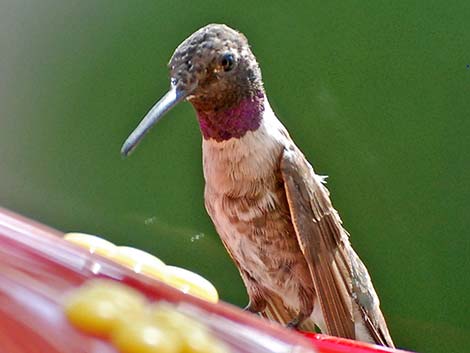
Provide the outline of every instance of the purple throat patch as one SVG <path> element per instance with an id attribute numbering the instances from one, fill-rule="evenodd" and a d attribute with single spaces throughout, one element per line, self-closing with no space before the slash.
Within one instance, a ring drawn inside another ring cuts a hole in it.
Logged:
<path id="1" fill-rule="evenodd" d="M 254 97 L 246 98 L 240 101 L 238 105 L 222 111 L 197 111 L 197 116 L 202 134 L 205 139 L 213 139 L 219 142 L 235 138 L 243 137 L 249 131 L 253 131 L 257 130 L 261 123 L 262 115 L 264 108 L 264 93 L 259 90 Z"/>

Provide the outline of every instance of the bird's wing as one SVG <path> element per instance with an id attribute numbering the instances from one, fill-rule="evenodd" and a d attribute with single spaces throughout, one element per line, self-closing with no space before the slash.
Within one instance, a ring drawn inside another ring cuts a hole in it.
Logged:
<path id="1" fill-rule="evenodd" d="M 320 303 L 328 334 L 346 338 L 355 339 L 355 330 L 353 312 L 351 264 L 348 252 L 349 245 L 346 231 L 342 228 L 341 221 L 338 214 L 331 204 L 328 190 L 323 186 L 321 177 L 317 176 L 301 152 L 293 146 L 284 150 L 281 161 L 281 170 L 290 210 L 291 217 L 300 246 L 312 276 L 314 287 Z"/>
<path id="2" fill-rule="evenodd" d="M 352 266 L 353 291 L 355 294 L 356 301 L 368 332 L 377 344 L 379 344 L 390 347 L 394 347 L 394 344 L 390 335 L 383 315 L 380 309 L 380 303 L 367 270 L 365 266 L 352 248 L 349 249 Z"/>

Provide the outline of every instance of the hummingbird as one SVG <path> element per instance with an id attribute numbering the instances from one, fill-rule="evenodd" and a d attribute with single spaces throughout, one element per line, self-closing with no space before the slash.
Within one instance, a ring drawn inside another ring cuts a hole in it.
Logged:
<path id="1" fill-rule="evenodd" d="M 204 196 L 206 209 L 213 222 L 223 244 L 238 269 L 247 291 L 249 302 L 246 309 L 291 327 L 312 331 L 319 329 L 326 334 L 393 347 L 394 345 L 379 305 L 379 300 L 366 267 L 353 249 L 338 213 L 332 205 L 324 177 L 316 174 L 312 167 L 271 108 L 263 86 L 260 67 L 243 34 L 223 24 L 210 24 L 193 33 L 177 47 L 169 62 L 170 78 L 170 89 L 151 109 L 124 143 L 121 152 L 125 157 L 133 150 L 152 126 L 180 101 L 188 101 L 194 107 L 202 136 L 203 170 L 205 182 Z"/>

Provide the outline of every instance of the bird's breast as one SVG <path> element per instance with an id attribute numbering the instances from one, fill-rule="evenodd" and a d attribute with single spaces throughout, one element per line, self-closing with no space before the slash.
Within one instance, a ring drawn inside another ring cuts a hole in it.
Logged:
<path id="1" fill-rule="evenodd" d="M 301 281 L 310 282 L 306 264 L 299 247 L 291 220 L 280 169 L 280 160 L 284 149 L 290 141 L 287 134 L 282 126 L 273 115 L 264 119 L 259 129 L 248 133 L 241 138 L 218 142 L 211 140 L 203 140 L 203 151 L 204 175 L 206 181 L 205 194 L 205 202 L 207 210 L 226 248 L 239 267 L 250 274 L 253 279 L 265 285 L 275 292 L 290 290 L 295 291 Z"/>
<path id="2" fill-rule="evenodd" d="M 267 133 L 266 128 L 252 132 L 248 132 L 244 137 L 221 142 L 216 142 L 212 140 L 203 140 L 203 153 L 204 175 L 206 183 L 205 190 L 205 201 L 209 212 L 218 230 L 227 228 L 234 229 L 241 233 L 250 233 L 248 228 L 259 228 L 258 232 L 264 232 L 269 218 L 279 213 L 279 220 L 288 213 L 279 166 L 283 145 Z"/>

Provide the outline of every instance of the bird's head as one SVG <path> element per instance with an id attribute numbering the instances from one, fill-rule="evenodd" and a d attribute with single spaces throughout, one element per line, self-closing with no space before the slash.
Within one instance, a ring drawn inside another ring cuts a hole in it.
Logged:
<path id="1" fill-rule="evenodd" d="M 221 140 L 242 136 L 246 131 L 255 129 L 259 124 L 259 118 L 263 108 L 264 93 L 260 69 L 245 36 L 225 25 L 217 24 L 210 24 L 198 30 L 181 43 L 175 51 L 169 63 L 171 82 L 169 91 L 153 107 L 123 145 L 121 152 L 125 156 L 131 152 L 149 129 L 168 111 L 181 101 L 188 100 L 194 106 L 199 119 L 201 130 L 205 138 L 213 138 Z"/>

